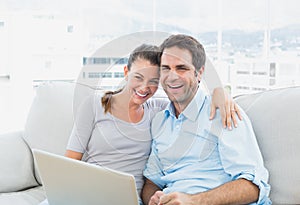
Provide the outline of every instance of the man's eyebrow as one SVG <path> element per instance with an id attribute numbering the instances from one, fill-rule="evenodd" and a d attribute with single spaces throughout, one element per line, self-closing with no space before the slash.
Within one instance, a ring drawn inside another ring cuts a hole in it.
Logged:
<path id="1" fill-rule="evenodd" d="M 190 68 L 188 64 L 178 64 L 180 65 L 176 65 L 176 68 Z"/>

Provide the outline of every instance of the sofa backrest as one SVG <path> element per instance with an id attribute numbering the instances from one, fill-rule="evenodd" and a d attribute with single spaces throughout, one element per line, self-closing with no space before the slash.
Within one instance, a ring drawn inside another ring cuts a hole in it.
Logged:
<path id="1" fill-rule="evenodd" d="M 91 94 L 94 90 L 86 86 L 74 83 L 66 82 L 52 82 L 46 83 L 39 86 L 36 91 L 36 95 L 31 106 L 25 126 L 24 135 L 24 139 L 31 149 L 39 149 L 60 155 L 64 155 L 66 147 L 73 125 L 74 117 L 73 112 L 84 97 Z M 37 180 L 41 183 L 38 173 L 36 175 Z"/>
<path id="2" fill-rule="evenodd" d="M 292 88 L 282 89 L 255 94 L 241 96 L 237 98 L 238 104 L 245 110 L 252 122 L 255 133 L 265 161 L 265 165 L 269 171 L 270 175 L 271 193 L 271 198 L 274 204 L 300 204 L 300 158 L 300 128 L 299 124 L 300 120 L 300 87 Z M 89 88 L 75 83 L 62 82 L 60 83 L 48 83 L 39 87 L 36 92 L 36 96 L 31 107 L 25 127 L 24 138 L 30 148 L 36 148 L 62 155 L 64 154 L 66 146 L 73 124 L 73 112 L 83 99 L 88 95 L 92 94 L 95 90 Z M 40 182 L 38 175 L 36 175 L 39 182 Z"/>
<path id="3" fill-rule="evenodd" d="M 300 204 L 300 136 L 300 87 L 289 88 L 281 89 L 255 94 L 239 96 L 237 99 L 238 104 L 245 110 L 251 120 L 265 163 L 265 165 L 269 171 L 270 176 L 271 192 L 270 196 L 274 204 Z"/>
<path id="4" fill-rule="evenodd" d="M 30 148 L 42 149 L 43 150 L 62 155 L 64 152 L 67 141 L 72 128 L 73 120 L 72 109 L 73 97 L 74 83 L 46 83 L 38 87 L 36 91 L 36 95 L 30 109 L 25 126 L 24 137 Z"/>

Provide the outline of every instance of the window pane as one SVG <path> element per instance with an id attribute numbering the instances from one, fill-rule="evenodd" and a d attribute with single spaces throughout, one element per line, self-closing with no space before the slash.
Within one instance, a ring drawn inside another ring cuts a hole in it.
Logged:
<path id="1" fill-rule="evenodd" d="M 274 65 L 274 71 L 277 75 L 272 78 L 274 81 L 274 87 L 282 87 L 300 85 L 300 14 L 299 10 L 300 2 L 296 0 L 279 0 L 275 1 L 270 1 L 270 21 L 269 25 L 270 29 L 270 57 Z"/>

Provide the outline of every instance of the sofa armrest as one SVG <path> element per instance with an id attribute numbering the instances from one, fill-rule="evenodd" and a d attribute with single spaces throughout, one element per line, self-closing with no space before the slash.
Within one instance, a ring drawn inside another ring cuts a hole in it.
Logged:
<path id="1" fill-rule="evenodd" d="M 33 159 L 31 151 L 23 139 L 23 132 L 12 132 L 14 133 L 0 134 L 0 161 L 1 165 L 0 174 L 0 193 L 10 192 L 22 190 L 32 187 L 37 186 L 38 184 L 35 179 L 34 175 L 33 166 Z"/>
<path id="2" fill-rule="evenodd" d="M 293 87 L 268 91 L 260 93 L 241 96 L 236 99 L 238 103 L 246 112 L 251 120 L 265 163 L 266 168 L 269 170 L 271 190 L 270 197 L 274 205 L 275 204 L 300 204 L 300 162 L 299 158 L 300 154 L 300 129 L 299 125 L 300 117 L 300 87 Z"/>

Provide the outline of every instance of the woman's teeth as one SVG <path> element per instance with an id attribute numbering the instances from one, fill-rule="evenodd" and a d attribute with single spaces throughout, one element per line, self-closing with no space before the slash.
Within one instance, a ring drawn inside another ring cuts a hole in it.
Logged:
<path id="1" fill-rule="evenodd" d="M 145 97 L 149 94 L 146 94 L 148 93 L 142 94 L 136 91 L 136 94 L 141 97 Z"/>

